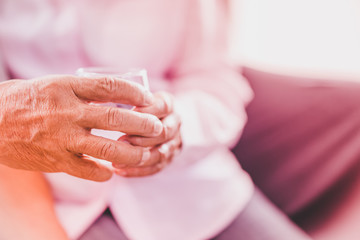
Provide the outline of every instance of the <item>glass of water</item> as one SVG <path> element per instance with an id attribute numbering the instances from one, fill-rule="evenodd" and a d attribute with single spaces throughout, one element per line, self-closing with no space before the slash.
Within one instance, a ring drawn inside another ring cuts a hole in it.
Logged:
<path id="1" fill-rule="evenodd" d="M 86 68 L 79 68 L 76 73 L 79 76 L 90 77 L 101 77 L 103 76 L 116 78 L 126 80 L 137 83 L 143 86 L 147 89 L 149 90 L 149 85 L 148 81 L 147 72 L 145 69 L 138 68 L 134 68 L 126 70 L 125 71 L 114 67 L 90 67 Z M 118 107 L 125 108 L 129 109 L 132 108 L 131 106 L 119 103 L 112 103 L 114 104 Z"/>

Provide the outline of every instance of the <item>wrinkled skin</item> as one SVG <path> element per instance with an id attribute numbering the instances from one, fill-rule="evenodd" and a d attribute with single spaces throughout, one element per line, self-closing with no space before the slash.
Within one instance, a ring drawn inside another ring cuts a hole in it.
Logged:
<path id="1" fill-rule="evenodd" d="M 110 161 L 114 164 L 120 164 L 135 168 L 142 165 L 147 165 L 154 162 L 153 150 L 143 146 L 154 145 L 154 141 L 150 144 L 131 144 L 120 141 L 115 141 L 96 136 L 90 134 L 91 128 L 121 131 L 129 135 L 155 139 L 163 133 L 163 125 L 157 117 L 161 117 L 164 124 L 166 115 L 157 115 L 146 114 L 147 107 L 151 107 L 157 101 L 152 94 L 139 85 L 123 80 L 108 78 L 87 78 L 71 76 L 47 76 L 47 77 L 29 80 L 12 80 L 0 84 L 0 163 L 12 168 L 48 172 L 64 172 L 77 177 L 98 181 L 108 180 L 112 175 L 112 171 L 108 168 L 86 158 L 83 154 Z M 91 101 L 96 102 L 117 102 L 136 106 L 145 111 L 132 111 L 124 109 L 93 105 L 87 104 Z"/>
<path id="2" fill-rule="evenodd" d="M 116 173 L 123 176 L 130 177 L 136 177 L 150 175 L 157 173 L 165 167 L 181 149 L 182 145 L 182 141 L 180 132 L 181 120 L 179 116 L 174 112 L 173 105 L 173 98 L 169 93 L 163 92 L 154 93 L 155 100 L 151 105 L 144 107 L 138 107 L 133 110 L 143 113 L 149 113 L 155 115 L 162 121 L 163 127 L 162 131 L 159 135 L 154 137 L 130 135 L 123 136 L 120 140 L 125 140 L 135 146 L 148 147 L 151 149 L 151 156 L 149 161 L 142 165 L 137 167 L 127 166 L 113 163 L 113 166 L 117 169 Z"/>

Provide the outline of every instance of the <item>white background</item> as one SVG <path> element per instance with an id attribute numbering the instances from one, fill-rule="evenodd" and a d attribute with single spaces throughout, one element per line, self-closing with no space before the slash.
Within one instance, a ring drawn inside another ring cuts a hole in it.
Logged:
<path id="1" fill-rule="evenodd" d="M 275 72 L 296 74 L 294 75 L 314 76 L 360 80 L 360 0 L 232 0 L 232 7 L 234 23 L 232 42 L 233 46 L 232 55 L 236 60 L 240 61 L 244 64 Z"/>

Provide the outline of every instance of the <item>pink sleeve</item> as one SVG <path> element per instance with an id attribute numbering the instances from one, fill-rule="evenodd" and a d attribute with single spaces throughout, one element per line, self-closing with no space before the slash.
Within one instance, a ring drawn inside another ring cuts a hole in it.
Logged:
<path id="1" fill-rule="evenodd" d="M 231 147 L 237 141 L 240 136 L 246 120 L 245 106 L 252 99 L 252 92 L 246 81 L 226 62 L 227 48 L 227 31 L 226 26 L 227 14 L 226 1 L 218 0 L 202 1 L 200 0 L 189 9 L 188 26 L 184 42 L 184 46 L 181 50 L 181 55 L 170 73 L 173 84 L 173 91 L 176 98 L 175 109 L 181 116 L 183 122 L 182 127 L 182 134 L 184 145 L 184 152 L 205 151 L 205 152 L 217 147 Z"/>

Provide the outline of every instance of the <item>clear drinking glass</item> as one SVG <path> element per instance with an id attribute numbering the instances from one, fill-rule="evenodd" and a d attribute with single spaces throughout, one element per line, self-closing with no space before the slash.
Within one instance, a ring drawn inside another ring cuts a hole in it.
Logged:
<path id="1" fill-rule="evenodd" d="M 103 76 L 116 78 L 126 80 L 137 83 L 143 86 L 149 90 L 149 86 L 147 74 L 147 70 L 140 68 L 135 68 L 124 70 L 114 67 L 89 67 L 87 68 L 79 68 L 76 72 L 77 76 L 90 77 L 88 78 L 95 77 L 99 77 Z M 99 129 L 92 129 L 91 134 L 98 136 L 104 137 L 109 139 L 116 140 L 120 138 L 124 133 L 116 131 L 111 131 Z M 134 107 L 132 106 L 120 103 L 97 103 L 96 104 L 116 107 L 130 109 Z M 104 160 L 98 159 L 88 156 L 92 159 L 98 162 L 107 166 L 111 166 L 110 162 Z M 96 103 L 91 103 L 92 104 Z"/>
<path id="2" fill-rule="evenodd" d="M 149 90 L 149 85 L 148 81 L 147 72 L 145 69 L 138 68 L 134 68 L 126 70 L 125 71 L 118 68 L 112 67 L 89 67 L 87 68 L 79 68 L 76 73 L 78 76 L 91 77 L 99 77 L 104 76 L 117 78 L 126 80 L 137 83 L 144 86 L 145 88 Z M 119 103 L 114 103 L 118 107 L 125 108 L 129 109 L 132 108 L 131 106 Z"/>

